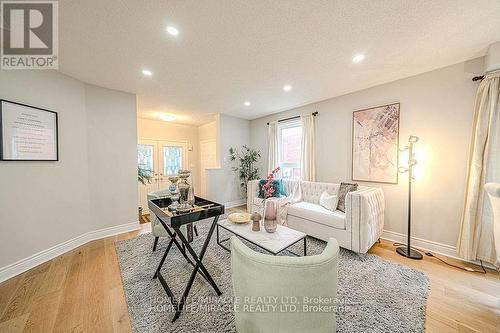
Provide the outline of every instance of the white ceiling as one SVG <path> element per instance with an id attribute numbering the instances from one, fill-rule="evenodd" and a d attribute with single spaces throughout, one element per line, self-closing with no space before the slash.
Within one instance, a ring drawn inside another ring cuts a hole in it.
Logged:
<path id="1" fill-rule="evenodd" d="M 157 119 L 157 113 L 170 113 L 178 116 L 178 123 L 201 124 L 211 120 L 214 113 L 224 113 L 248 119 L 254 119 L 265 115 L 391 81 L 484 55 L 488 44 L 500 40 L 500 0 L 359 0 L 300 1 L 296 0 L 179 0 L 175 1 L 157 0 L 59 0 L 60 71 L 89 83 L 138 94 L 139 117 Z M 356 53 L 366 53 L 366 58 L 361 64 L 353 64 L 351 60 Z M 164 31 L 169 23 L 181 31 L 176 38 Z M 151 69 L 153 76 L 148 78 L 140 74 L 143 68 Z M 283 84 L 292 84 L 293 90 L 287 93 L 282 90 Z M 251 107 L 244 107 L 245 100 L 251 101 Z"/>

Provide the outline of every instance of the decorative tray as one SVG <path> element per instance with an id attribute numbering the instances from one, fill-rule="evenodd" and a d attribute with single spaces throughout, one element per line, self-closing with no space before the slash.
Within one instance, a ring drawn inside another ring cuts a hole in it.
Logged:
<path id="1" fill-rule="evenodd" d="M 195 197 L 195 201 L 193 207 L 189 212 L 183 213 L 168 210 L 168 206 L 173 202 L 169 197 L 165 198 L 149 200 L 148 203 L 149 210 L 170 227 L 178 227 L 182 225 L 198 221 L 204 219 L 217 216 L 224 214 L 225 210 L 223 205 L 208 200 L 200 197 Z"/>
<path id="2" fill-rule="evenodd" d="M 243 224 L 247 223 L 251 221 L 251 214 L 245 213 L 233 213 L 228 215 L 228 220 L 233 223 L 238 224 Z"/>

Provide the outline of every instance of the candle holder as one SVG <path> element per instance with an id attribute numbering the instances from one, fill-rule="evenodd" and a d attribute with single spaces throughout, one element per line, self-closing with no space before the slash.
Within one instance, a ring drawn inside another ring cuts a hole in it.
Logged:
<path id="1" fill-rule="evenodd" d="M 171 183 L 170 187 L 169 185 L 170 196 L 172 203 L 168 206 L 168 210 L 171 211 L 176 211 L 179 206 L 179 201 L 178 203 L 179 197 L 179 192 L 177 182 L 179 181 L 179 177 L 175 175 L 176 176 L 169 176 L 168 178 Z"/>

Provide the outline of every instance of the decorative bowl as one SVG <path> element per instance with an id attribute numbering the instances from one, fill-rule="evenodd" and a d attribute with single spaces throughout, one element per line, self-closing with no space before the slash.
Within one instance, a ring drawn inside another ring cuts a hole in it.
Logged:
<path id="1" fill-rule="evenodd" d="M 233 223 L 239 224 L 243 224 L 251 221 L 251 215 L 247 213 L 233 213 L 228 215 L 228 220 Z"/>

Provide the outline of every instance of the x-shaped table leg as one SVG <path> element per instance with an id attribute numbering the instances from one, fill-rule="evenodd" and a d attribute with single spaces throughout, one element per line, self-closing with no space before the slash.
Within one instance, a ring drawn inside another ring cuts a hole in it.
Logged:
<path id="1" fill-rule="evenodd" d="M 180 230 L 176 230 L 176 232 L 172 232 L 169 227 L 164 224 L 161 220 L 160 221 L 165 229 L 169 235 L 170 239 L 170 241 L 158 266 L 153 277 L 153 279 L 157 278 L 172 245 L 173 244 L 177 245 L 176 246 L 189 264 L 190 264 L 194 267 L 195 265 L 192 260 L 188 257 L 186 253 L 184 244 L 181 246 L 177 240 L 176 237 L 178 235 L 182 235 L 182 232 Z M 209 282 L 210 282 L 204 274 L 203 272 L 199 272 L 202 277 Z"/>
<path id="2" fill-rule="evenodd" d="M 172 321 L 173 322 L 177 320 L 182 312 L 186 300 L 195 278 L 196 274 L 200 274 L 214 289 L 218 296 L 222 294 L 217 285 L 203 264 L 202 261 L 218 220 L 220 216 L 216 216 L 212 223 L 199 255 L 197 255 L 186 238 L 180 230 L 179 227 L 173 227 L 174 233 L 160 218 L 159 220 L 169 235 L 170 237 L 170 241 L 156 270 L 153 279 L 158 278 L 168 296 L 170 297 L 171 301 L 175 308 L 176 312 Z M 169 252 L 174 243 L 186 260 L 194 267 L 187 285 L 179 302 L 177 303 L 173 294 L 166 281 L 163 277 L 160 271 Z M 195 263 L 186 255 L 186 248 L 193 258 Z M 181 245 L 176 238 L 178 236 L 182 244 Z"/>
<path id="3" fill-rule="evenodd" d="M 181 241 L 185 246 L 188 251 L 194 259 L 196 263 L 192 272 L 190 278 L 182 296 L 176 308 L 176 312 L 172 322 L 178 319 L 183 309 L 186 300 L 195 278 L 196 274 L 201 270 L 208 281 L 214 289 L 218 296 L 222 294 L 215 282 L 208 271 L 203 264 L 202 261 L 205 254 L 219 217 L 217 215 L 213 221 L 208 234 L 199 255 L 197 255 L 185 237 L 180 231 L 178 227 L 174 228 L 178 235 Z"/>

